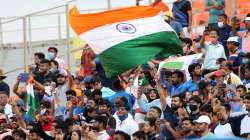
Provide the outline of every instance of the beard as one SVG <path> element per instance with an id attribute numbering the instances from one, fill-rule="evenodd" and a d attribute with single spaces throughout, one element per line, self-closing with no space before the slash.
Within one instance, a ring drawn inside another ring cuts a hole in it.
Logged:
<path id="1" fill-rule="evenodd" d="M 94 110 L 94 108 L 90 107 L 86 107 L 86 112 L 93 112 Z"/>
<path id="2" fill-rule="evenodd" d="M 171 108 L 173 111 L 177 111 L 179 107 L 180 106 L 177 106 L 173 104 L 171 104 Z"/>

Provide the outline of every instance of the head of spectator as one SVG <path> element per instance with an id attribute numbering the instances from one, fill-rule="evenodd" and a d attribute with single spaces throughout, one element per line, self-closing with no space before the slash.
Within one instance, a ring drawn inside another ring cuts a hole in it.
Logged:
<path id="1" fill-rule="evenodd" d="M 117 115 L 119 119 L 119 120 L 123 121 L 128 118 L 129 108 L 128 104 L 120 104 L 117 108 Z"/>
<path id="2" fill-rule="evenodd" d="M 180 71 L 177 70 L 173 72 L 171 78 L 171 83 L 176 86 L 177 86 L 184 82 L 185 81 L 184 77 L 185 79 L 184 73 Z"/>
<path id="3" fill-rule="evenodd" d="M 86 112 L 90 113 L 95 112 L 96 108 L 97 108 L 97 104 L 94 99 L 95 98 L 90 97 L 92 98 L 88 98 L 85 108 L 86 110 Z"/>
<path id="4" fill-rule="evenodd" d="M 40 120 L 41 124 L 48 125 L 51 121 L 51 112 L 50 111 L 46 109 L 42 109 L 40 112 L 41 117 Z"/>
<path id="5" fill-rule="evenodd" d="M 45 55 L 43 53 L 39 52 L 38 52 L 34 54 L 34 62 L 38 67 L 40 64 L 41 60 L 45 59 Z"/>
<path id="6" fill-rule="evenodd" d="M 147 121 L 146 119 L 145 124 L 143 130 L 146 135 L 148 139 L 152 139 L 151 138 L 156 132 L 156 128 L 157 128 L 156 124 L 156 120 L 158 119 L 154 118 L 150 117 L 152 118 L 147 118 Z"/>
<path id="7" fill-rule="evenodd" d="M 8 135 L 6 136 L 1 140 L 15 140 L 13 136 Z"/>
<path id="8" fill-rule="evenodd" d="M 10 94 L 9 85 L 4 82 L 0 82 L 0 111 L 2 108 L 3 110 L 8 101 L 8 98 Z"/>
<path id="9" fill-rule="evenodd" d="M 36 129 L 33 129 L 29 130 L 29 132 L 28 139 L 31 140 L 41 140 L 41 138 L 39 133 Z"/>
<path id="10" fill-rule="evenodd" d="M 150 107 L 150 108 L 146 115 L 146 118 L 160 118 L 162 113 L 161 109 L 159 107 L 154 106 Z"/>
<path id="11" fill-rule="evenodd" d="M 57 57 L 58 51 L 59 50 L 55 47 L 49 47 L 48 50 L 48 58 L 49 60 L 53 60 Z"/>
<path id="12" fill-rule="evenodd" d="M 112 140 L 131 140 L 131 137 L 126 133 L 122 131 L 119 131 L 119 130 L 115 132 L 112 138 Z"/>
<path id="13" fill-rule="evenodd" d="M 219 33 L 217 29 L 210 29 L 209 35 L 210 41 L 211 44 L 216 45 L 218 43 Z"/>
<path id="14" fill-rule="evenodd" d="M 231 20 L 232 25 L 237 31 L 240 30 L 240 22 L 241 22 L 239 18 L 235 16 L 235 18 L 234 16 Z"/>
<path id="15" fill-rule="evenodd" d="M 60 71 L 57 75 L 57 85 L 61 85 L 60 86 L 64 85 L 67 81 L 67 72 L 65 71 Z"/>
<path id="16" fill-rule="evenodd" d="M 26 140 L 26 134 L 23 130 L 19 129 L 15 130 L 12 131 L 12 136 L 13 136 L 15 140 Z"/>
<path id="17" fill-rule="evenodd" d="M 81 140 L 81 131 L 79 130 L 73 130 L 70 134 L 70 136 L 71 140 Z"/>
<path id="18" fill-rule="evenodd" d="M 76 92 L 73 90 L 70 90 L 66 91 L 66 93 L 67 101 L 71 101 L 73 106 L 76 106 L 78 102 L 78 97 L 77 99 Z"/>
<path id="19" fill-rule="evenodd" d="M 180 95 L 174 95 L 173 97 L 172 95 L 171 102 L 171 108 L 173 112 L 174 110 L 174 112 L 178 110 L 179 108 L 183 107 L 183 100 Z"/>
<path id="20" fill-rule="evenodd" d="M 194 134 L 194 125 L 193 120 L 187 117 L 185 119 L 184 117 L 181 121 L 181 130 L 185 138 L 186 137 L 187 137 L 193 134 Z"/>
<path id="21" fill-rule="evenodd" d="M 244 68 L 244 74 L 243 74 L 245 79 L 248 80 L 250 80 L 250 65 L 246 65 Z"/>
<path id="22" fill-rule="evenodd" d="M 132 136 L 133 140 L 146 140 L 145 133 L 142 131 L 139 131 L 135 132 Z"/>
<path id="23" fill-rule="evenodd" d="M 94 81 L 95 82 L 93 77 L 91 76 L 86 76 L 83 81 L 86 89 L 93 89 L 94 85 Z"/>
<path id="24" fill-rule="evenodd" d="M 228 18 L 226 14 L 220 14 L 218 17 L 218 21 L 217 26 L 220 28 L 225 27 L 223 26 L 227 25 Z"/>
<path id="25" fill-rule="evenodd" d="M 11 128 L 14 130 L 18 129 L 19 127 L 18 121 L 16 115 L 14 115 L 9 119 L 11 126 Z"/>
<path id="26" fill-rule="evenodd" d="M 191 110 L 191 114 L 195 114 L 200 113 L 200 108 L 202 104 L 202 101 L 199 96 L 196 95 L 192 96 L 189 100 L 189 104 L 188 102 L 189 106 L 190 110 Z"/>
<path id="27" fill-rule="evenodd" d="M 189 73 L 193 80 L 201 80 L 196 78 L 199 78 L 200 78 L 200 77 L 202 74 L 201 64 L 197 63 L 192 63 L 194 64 L 190 64 L 188 68 Z"/>
<path id="28" fill-rule="evenodd" d="M 40 62 L 39 67 L 39 71 L 43 74 L 47 74 L 49 72 L 50 66 L 50 61 L 46 59 L 42 59 Z"/>
<path id="29" fill-rule="evenodd" d="M 223 125 L 227 123 L 230 115 L 231 108 L 230 104 L 224 103 L 225 104 L 221 104 L 220 107 L 219 111 L 217 113 L 217 117 L 219 121 L 219 123 Z"/>
<path id="30" fill-rule="evenodd" d="M 150 103 L 152 101 L 159 98 L 159 96 L 156 89 L 152 88 L 149 88 L 148 91 L 147 98 Z"/>
<path id="31" fill-rule="evenodd" d="M 189 38 L 180 38 L 180 39 L 182 42 L 183 51 L 184 55 L 190 55 L 195 53 L 191 50 L 192 44 L 192 40 Z"/>
<path id="32" fill-rule="evenodd" d="M 197 120 L 194 121 L 195 125 L 195 129 L 194 129 L 201 137 L 206 135 L 210 132 L 209 125 L 211 124 L 211 120 L 208 116 L 204 115 L 200 116 Z"/>
<path id="33" fill-rule="evenodd" d="M 105 100 L 100 101 L 98 105 L 98 109 L 100 113 L 110 114 L 111 112 L 111 108 L 112 110 L 111 105 L 111 104 L 108 100 L 104 99 Z"/>
<path id="34" fill-rule="evenodd" d="M 116 79 L 112 82 L 112 89 L 115 91 L 119 91 L 124 90 L 123 86 L 122 86 L 121 82 L 118 78 Z"/>
<path id="35" fill-rule="evenodd" d="M 245 26 L 247 30 L 250 30 L 250 16 L 247 16 L 245 19 L 244 24 L 245 22 Z"/>
<path id="36" fill-rule="evenodd" d="M 99 103 L 102 99 L 102 91 L 98 89 L 95 89 L 91 94 L 92 98 L 93 97 L 97 104 L 99 104 Z"/>
<path id="37" fill-rule="evenodd" d="M 247 90 L 245 86 L 243 85 L 238 85 L 236 88 L 236 93 L 237 97 L 238 95 L 243 98 L 244 95 L 246 94 Z"/>
<path id="38" fill-rule="evenodd" d="M 51 60 L 50 63 L 50 71 L 53 72 L 57 72 L 59 69 L 59 63 L 57 61 L 53 60 Z"/>
<path id="39" fill-rule="evenodd" d="M 106 130 L 106 129 L 108 122 L 108 118 L 105 116 L 96 116 L 95 118 L 94 116 L 94 120 L 93 118 L 94 122 L 92 128 L 94 130 L 98 132 L 100 132 Z"/>
<path id="40" fill-rule="evenodd" d="M 230 53 L 233 53 L 231 54 L 236 53 L 237 50 L 239 46 L 240 45 L 238 39 L 240 39 L 236 36 L 232 36 L 234 37 L 229 37 L 227 41 L 227 46 L 229 49 Z"/>

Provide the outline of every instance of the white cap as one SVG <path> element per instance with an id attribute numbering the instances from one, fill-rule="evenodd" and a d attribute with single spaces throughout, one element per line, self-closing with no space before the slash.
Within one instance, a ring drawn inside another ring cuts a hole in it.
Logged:
<path id="1" fill-rule="evenodd" d="M 245 20 L 246 21 L 250 21 L 250 17 L 246 17 Z"/>
<path id="2" fill-rule="evenodd" d="M 234 37 L 229 37 L 227 41 L 228 42 L 235 42 L 239 43 L 238 38 L 238 36 L 232 36 Z"/>
<path id="3" fill-rule="evenodd" d="M 205 115 L 200 116 L 197 120 L 196 120 L 193 122 L 200 123 L 207 123 L 209 126 L 211 123 L 211 121 L 209 117 Z"/>

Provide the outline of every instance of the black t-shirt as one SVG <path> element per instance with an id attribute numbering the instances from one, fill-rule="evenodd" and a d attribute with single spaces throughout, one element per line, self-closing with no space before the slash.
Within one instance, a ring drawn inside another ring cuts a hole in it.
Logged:
<path id="1" fill-rule="evenodd" d="M 34 79 L 40 83 L 43 84 L 48 81 L 52 81 L 56 82 L 56 75 L 50 72 L 46 75 L 45 75 L 40 72 L 37 72 L 33 74 L 35 75 Z"/>
<path id="2" fill-rule="evenodd" d="M 192 10 L 191 4 L 190 1 L 186 0 L 182 0 L 179 2 L 177 1 L 172 4 L 174 5 L 188 17 L 188 11 L 191 10 Z M 189 23 L 189 19 L 187 18 L 188 23 Z"/>

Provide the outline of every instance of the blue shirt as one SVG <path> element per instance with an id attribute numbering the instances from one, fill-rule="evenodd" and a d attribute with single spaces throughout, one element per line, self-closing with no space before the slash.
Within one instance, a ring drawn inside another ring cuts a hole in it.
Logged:
<path id="1" fill-rule="evenodd" d="M 185 82 L 183 86 L 184 86 L 185 91 L 190 92 L 190 93 L 194 91 L 198 90 L 198 83 L 205 78 L 200 78 L 200 80 L 196 82 L 197 81 L 193 81 L 191 78 L 189 81 Z"/>
<path id="2" fill-rule="evenodd" d="M 22 117 L 25 123 L 27 124 L 33 122 L 33 120 L 28 114 L 24 113 L 22 113 Z"/>

